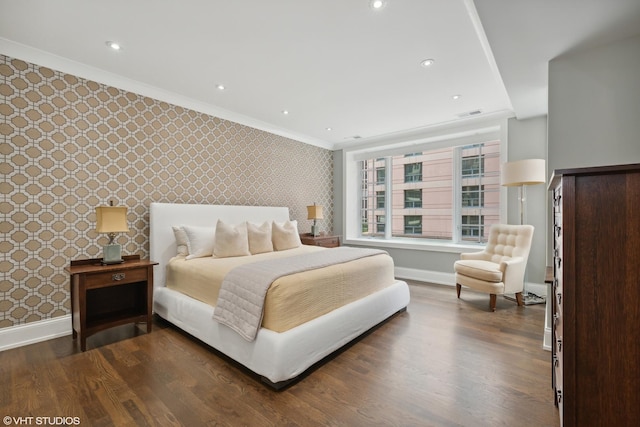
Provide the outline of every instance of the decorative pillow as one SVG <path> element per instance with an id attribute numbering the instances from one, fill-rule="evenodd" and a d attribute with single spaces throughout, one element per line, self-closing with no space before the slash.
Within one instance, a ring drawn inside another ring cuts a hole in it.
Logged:
<path id="1" fill-rule="evenodd" d="M 211 256 L 213 252 L 214 244 L 215 228 L 199 226 L 186 226 L 182 226 L 188 240 L 188 252 L 189 254 L 186 258 L 187 260 L 207 256 Z"/>
<path id="2" fill-rule="evenodd" d="M 188 238 L 182 226 L 173 226 L 172 228 L 176 242 L 177 250 L 177 255 L 185 256 L 189 255 L 188 248 Z"/>
<path id="3" fill-rule="evenodd" d="M 287 221 L 283 223 L 276 223 L 274 220 L 272 227 L 272 240 L 274 249 L 278 251 L 296 248 L 302 245 L 297 227 L 297 219 L 292 221 Z"/>
<path id="4" fill-rule="evenodd" d="M 247 222 L 246 227 L 247 225 L 248 244 L 250 253 L 255 254 L 264 253 L 273 251 L 272 234 L 271 232 L 272 228 L 271 222 L 267 221 L 260 225 Z"/>
<path id="5" fill-rule="evenodd" d="M 247 225 L 244 223 L 234 226 L 230 225 L 218 220 L 215 233 L 215 242 L 213 254 L 218 258 L 250 255 L 247 233 Z"/>

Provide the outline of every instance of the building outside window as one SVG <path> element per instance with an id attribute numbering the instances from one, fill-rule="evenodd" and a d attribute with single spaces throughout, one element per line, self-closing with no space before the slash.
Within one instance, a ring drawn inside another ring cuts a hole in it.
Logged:
<path id="1" fill-rule="evenodd" d="M 422 234 L 422 216 L 409 215 L 404 217 L 404 233 L 408 235 L 418 235 Z"/>
<path id="2" fill-rule="evenodd" d="M 376 191 L 376 208 L 379 209 L 384 209 L 385 207 L 385 191 Z"/>
<path id="3" fill-rule="evenodd" d="M 500 203 L 500 140 L 495 140 L 477 144 L 440 148 L 417 153 L 390 155 L 386 158 L 374 157 L 359 162 L 361 180 L 359 197 L 369 200 L 361 212 L 362 228 L 361 237 L 392 238 L 404 238 L 409 237 L 458 243 L 467 242 L 486 242 L 485 230 L 492 224 L 499 222 Z M 385 182 L 384 178 L 389 178 L 391 182 Z M 374 228 L 367 225 L 375 224 Z"/>
<path id="4" fill-rule="evenodd" d="M 409 164 L 404 164 L 404 172 L 405 182 L 417 182 L 422 181 L 422 163 L 413 163 Z"/>
<path id="5" fill-rule="evenodd" d="M 473 207 L 484 207 L 484 186 L 480 186 L 476 185 L 471 186 L 467 185 L 462 187 L 462 208 Z"/>
<path id="6" fill-rule="evenodd" d="M 411 189 L 409 190 L 404 190 L 404 208 L 422 208 L 422 189 Z"/>
<path id="7" fill-rule="evenodd" d="M 470 156 L 462 159 L 462 177 L 474 177 L 482 175 L 484 168 L 484 156 Z"/>
<path id="8" fill-rule="evenodd" d="M 483 235 L 484 233 L 484 217 L 475 215 L 462 215 L 462 237 L 469 239 L 474 240 Z"/>

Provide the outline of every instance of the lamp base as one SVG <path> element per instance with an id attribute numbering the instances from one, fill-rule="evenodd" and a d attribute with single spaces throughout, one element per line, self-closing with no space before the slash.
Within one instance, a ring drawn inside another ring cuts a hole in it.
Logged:
<path id="1" fill-rule="evenodd" d="M 103 246 L 103 256 L 102 263 L 103 265 L 116 264 L 123 263 L 124 261 L 121 256 L 121 245 L 116 244 L 107 245 Z"/>
<path id="2" fill-rule="evenodd" d="M 529 292 L 523 292 L 523 302 L 525 306 L 532 305 L 541 304 L 545 304 L 547 300 L 543 297 L 534 294 Z M 515 302 L 516 300 L 515 296 L 508 295 L 504 295 L 504 298 Z"/>
<path id="3" fill-rule="evenodd" d="M 312 225 L 311 228 L 311 234 L 315 237 L 319 236 L 319 234 L 318 227 L 316 225 Z"/>

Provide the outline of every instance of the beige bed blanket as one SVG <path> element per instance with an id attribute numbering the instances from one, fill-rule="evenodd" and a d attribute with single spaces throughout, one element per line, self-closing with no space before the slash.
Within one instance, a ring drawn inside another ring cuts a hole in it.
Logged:
<path id="1" fill-rule="evenodd" d="M 316 254 L 305 254 L 277 260 L 268 260 L 239 266 L 230 271 L 225 277 L 220 288 L 217 305 L 214 311 L 213 318 L 220 323 L 229 327 L 249 342 L 254 340 L 262 321 L 265 298 L 268 289 L 274 281 L 283 276 L 317 269 L 385 253 L 381 250 L 345 247 L 340 247 L 329 251 L 323 251 Z"/>
<path id="2" fill-rule="evenodd" d="M 349 303 L 389 286 L 394 282 L 393 262 L 390 256 L 382 254 L 341 264 L 281 277 L 272 284 L 267 293 L 262 323 L 262 327 L 278 332 L 283 332 Z M 304 245 L 295 249 L 234 258 L 221 258 L 209 257 L 187 260 L 182 257 L 173 258 L 167 268 L 167 287 L 216 307 L 220 285 L 226 274 L 238 265 L 265 260 L 282 258 L 300 254 L 331 250 L 324 248 Z"/>

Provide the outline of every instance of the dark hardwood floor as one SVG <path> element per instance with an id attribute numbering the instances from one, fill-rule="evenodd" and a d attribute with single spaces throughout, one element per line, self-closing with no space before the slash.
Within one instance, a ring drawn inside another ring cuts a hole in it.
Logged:
<path id="1" fill-rule="evenodd" d="M 36 425 L 36 417 L 78 417 L 81 426 L 205 426 L 499 426 L 559 426 L 558 415 L 553 403 L 550 369 L 550 353 L 542 349 L 544 305 L 517 307 L 515 303 L 499 298 L 496 313 L 488 312 L 489 297 L 463 288 L 460 301 L 456 297 L 455 288 L 413 283 L 411 289 L 412 300 L 406 312 L 400 313 L 342 351 L 315 367 L 301 379 L 282 391 L 273 391 L 248 372 L 160 319 L 156 319 L 152 333 L 146 334 L 142 326 L 126 325 L 89 337 L 86 352 L 82 353 L 70 336 L 0 352 L 0 412 L 6 425 L 19 425 L 5 417 L 34 417 L 30 425 Z"/>

